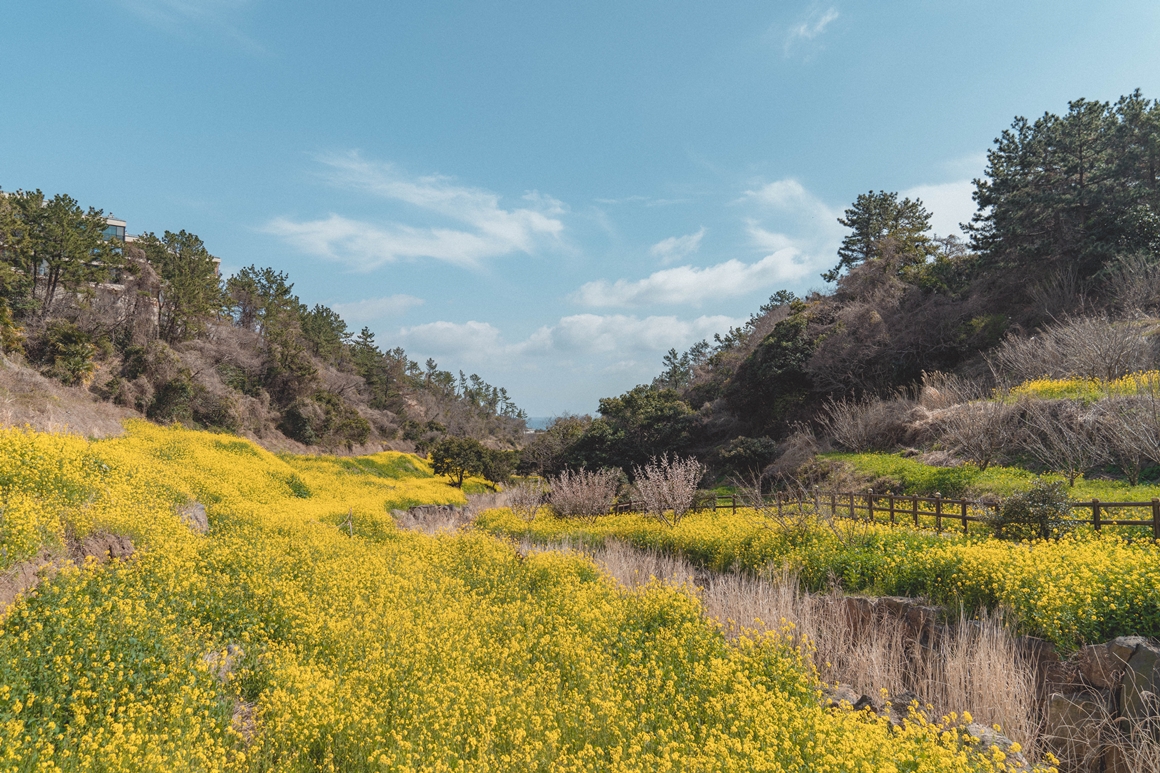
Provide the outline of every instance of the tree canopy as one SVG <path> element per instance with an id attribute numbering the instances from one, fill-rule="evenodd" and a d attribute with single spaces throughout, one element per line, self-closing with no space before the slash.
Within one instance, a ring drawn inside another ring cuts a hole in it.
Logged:
<path id="1" fill-rule="evenodd" d="M 821 276 L 827 282 L 835 281 L 846 269 L 879 258 L 887 241 L 903 259 L 904 264 L 923 263 L 935 253 L 935 246 L 929 234 L 931 214 L 918 199 L 901 198 L 896 192 L 872 191 L 859 196 L 838 222 L 850 230 L 838 250 L 839 263 Z"/>
<path id="2" fill-rule="evenodd" d="M 1003 271 L 1015 268 L 1072 272 L 1079 281 L 1095 275 L 1120 254 L 1145 253 L 1154 261 L 1160 253 L 1160 103 L 1145 99 L 1138 90 L 1112 104 L 1081 99 L 1071 102 L 1064 116 L 1047 113 L 1033 122 L 1020 116 L 994 142 L 984 177 L 975 181 L 978 210 L 969 227 L 973 247 L 982 254 L 987 268 Z"/>

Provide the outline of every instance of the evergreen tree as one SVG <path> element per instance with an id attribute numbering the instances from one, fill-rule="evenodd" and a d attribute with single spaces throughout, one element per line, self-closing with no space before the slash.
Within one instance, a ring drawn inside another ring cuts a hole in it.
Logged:
<path id="1" fill-rule="evenodd" d="M 994 141 L 984 178 L 975 181 L 974 197 L 980 209 L 969 226 L 973 247 L 983 255 L 983 266 L 995 272 L 1021 268 L 1040 274 L 1060 269 L 1072 272 L 1080 281 L 1095 275 L 1119 254 L 1160 255 L 1160 102 L 1145 100 L 1138 90 L 1112 104 L 1079 99 L 1071 103 L 1064 117 L 1048 113 L 1033 122 L 1020 117 Z"/>
<path id="2" fill-rule="evenodd" d="M 199 237 L 183 230 L 177 233 L 166 231 L 160 239 L 153 233 L 145 233 L 139 242 L 148 260 L 162 279 L 157 295 L 159 337 L 170 343 L 186 340 L 199 334 L 204 328 L 205 320 L 220 312 L 224 300 L 215 260 Z"/>
<path id="3" fill-rule="evenodd" d="M 877 193 L 872 191 L 860 195 L 838 222 L 852 231 L 844 237 L 838 252 L 839 263 L 821 276 L 826 282 L 834 282 L 846 269 L 881 257 L 885 243 L 889 242 L 895 254 L 902 258 L 900 269 L 913 264 L 922 264 L 935 253 L 935 245 L 929 234 L 931 213 L 926 210 L 921 200 L 900 199 L 898 193 L 881 191 Z"/>

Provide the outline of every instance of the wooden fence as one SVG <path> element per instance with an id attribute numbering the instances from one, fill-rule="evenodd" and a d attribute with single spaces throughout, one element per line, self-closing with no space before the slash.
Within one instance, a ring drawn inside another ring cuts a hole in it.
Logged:
<path id="1" fill-rule="evenodd" d="M 785 508 L 812 508 L 818 512 L 827 512 L 832 516 L 872 522 L 912 525 L 916 527 L 931 526 L 937 530 L 961 527 L 964 533 L 969 533 L 970 523 L 988 523 L 1001 506 L 1000 502 L 945 498 L 938 494 L 932 497 L 906 496 L 890 494 L 821 492 L 816 490 L 789 496 L 779 492 L 765 504 L 780 511 Z M 1110 526 L 1150 527 L 1154 538 L 1160 540 L 1160 498 L 1145 502 L 1102 502 L 1098 499 L 1071 502 L 1072 512 L 1088 510 L 1091 517 L 1063 519 L 1065 522 L 1090 525 L 1097 531 Z M 697 497 L 693 509 L 697 511 L 713 511 L 728 510 L 735 514 L 744 505 L 736 495 L 709 495 Z M 612 513 L 639 512 L 644 509 L 643 501 L 629 500 L 613 505 Z M 1124 517 L 1135 515 L 1147 516 L 1143 518 Z"/>

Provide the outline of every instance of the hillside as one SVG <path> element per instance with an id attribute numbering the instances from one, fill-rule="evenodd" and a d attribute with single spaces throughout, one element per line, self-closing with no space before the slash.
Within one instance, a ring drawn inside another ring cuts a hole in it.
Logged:
<path id="1" fill-rule="evenodd" d="M 921 453 L 940 466 L 1001 460 L 1038 472 L 1060 472 L 1072 482 L 1079 473 L 1120 476 L 1131 483 L 1160 473 L 1160 429 L 1154 427 L 1131 448 L 1116 447 L 1115 421 L 1147 417 L 1156 403 L 1156 383 L 1146 379 L 1100 403 L 1019 389 L 1040 379 L 1079 379 L 1097 393 L 1119 378 L 1134 378 L 1160 366 L 1156 319 L 1160 312 L 1160 104 L 1136 92 L 1110 104 L 1077 99 L 1062 116 L 1049 113 L 1033 121 L 1018 117 L 995 141 L 984 176 L 975 181 L 976 215 L 966 227 L 969 241 L 930 233 L 931 214 L 922 201 L 883 191 L 860 194 L 839 220 L 847 232 L 825 278 L 831 287 L 802 297 L 780 290 L 741 327 L 665 356 L 663 372 L 651 383 L 600 401 L 598 417 L 564 417 L 525 452 L 524 470 L 549 473 L 569 467 L 619 467 L 627 473 L 662 453 L 692 454 L 711 466 L 717 480 L 764 471 L 778 485 L 819 483 L 814 453 L 828 450 Z M 1061 432 L 1073 438 L 1072 446 L 1101 449 L 1079 461 L 1060 461 L 1049 447 Z M 980 398 L 1018 405 L 1011 412 L 972 407 Z M 993 435 L 995 442 L 984 451 L 967 436 Z M 873 485 L 872 475 L 843 479 L 842 485 Z"/>
<path id="2" fill-rule="evenodd" d="M 421 367 L 400 348 L 382 349 L 367 327 L 355 334 L 332 308 L 302 304 L 285 273 L 252 265 L 227 278 L 219 275 L 219 261 L 196 235 L 184 231 L 126 237 L 123 231 L 111 234 L 102 210 L 83 207 L 69 196 L 19 191 L 0 194 L 0 347 L 9 363 L 26 368 L 127 411 L 94 408 L 94 415 L 138 415 L 160 423 L 177 423 L 243 435 L 276 449 L 345 451 L 426 448 L 444 436 L 474 438 L 493 448 L 514 448 L 521 442 L 525 417 L 505 392 L 477 377 L 443 371 L 432 359 Z M 36 398 L 30 390 L 36 378 L 21 375 L 23 393 L 15 419 L 34 419 L 67 392 L 45 383 Z M 71 424 L 78 428 L 89 422 L 75 413 Z"/>

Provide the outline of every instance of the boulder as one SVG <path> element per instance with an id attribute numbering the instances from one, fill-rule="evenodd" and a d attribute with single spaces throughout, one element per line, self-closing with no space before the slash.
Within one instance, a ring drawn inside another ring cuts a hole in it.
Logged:
<path id="1" fill-rule="evenodd" d="M 1101 689 L 1115 689 L 1119 687 L 1120 677 L 1124 664 L 1118 661 L 1107 645 L 1090 645 L 1080 649 L 1076 655 L 1076 659 L 1079 673 L 1085 683 L 1090 686 Z"/>
<path id="2" fill-rule="evenodd" d="M 1052 693 L 1047 701 L 1044 735 L 1058 751 L 1059 758 L 1077 764 L 1077 769 L 1087 769 L 1100 754 L 1100 728 L 1111 712 L 1111 695 L 1108 691 L 1090 689 L 1072 693 Z"/>
<path id="3" fill-rule="evenodd" d="M 205 507 L 201 503 L 195 502 L 178 507 L 177 512 L 182 522 L 193 531 L 202 534 L 207 533 L 209 528 L 207 513 Z"/>
<path id="4" fill-rule="evenodd" d="M 1139 645 L 1148 643 L 1147 638 L 1140 636 L 1121 636 L 1107 643 L 1107 647 L 1117 662 L 1126 665 L 1129 660 Z"/>
<path id="5" fill-rule="evenodd" d="M 826 685 L 822 688 L 823 705 L 832 708 L 838 708 L 845 704 L 852 706 L 859 701 L 861 696 L 850 685 L 844 684 L 837 684 L 832 686 Z"/>
<path id="6" fill-rule="evenodd" d="M 965 729 L 970 736 L 977 739 L 981 748 L 986 749 L 997 748 L 1007 756 L 1006 762 L 1009 766 L 1019 769 L 1030 769 L 1027 759 L 1021 752 L 1012 752 L 1014 742 L 992 727 L 976 723 L 969 723 Z"/>
<path id="7" fill-rule="evenodd" d="M 1145 640 L 1137 644 L 1125 667 L 1117 702 L 1119 716 L 1135 720 L 1141 720 L 1158 714 L 1157 694 L 1160 693 L 1160 672 L 1157 667 L 1160 662 L 1160 648 Z"/>

